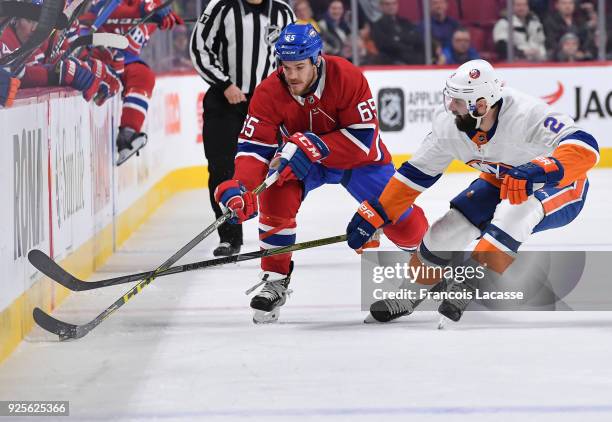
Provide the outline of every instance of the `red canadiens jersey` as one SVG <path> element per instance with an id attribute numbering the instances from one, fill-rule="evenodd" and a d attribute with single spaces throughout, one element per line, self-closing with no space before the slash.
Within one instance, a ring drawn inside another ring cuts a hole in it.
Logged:
<path id="1" fill-rule="evenodd" d="M 358 68 L 343 58 L 332 56 L 324 56 L 317 87 L 315 91 L 305 97 L 292 96 L 284 80 L 281 68 L 269 76 L 255 89 L 238 143 L 238 148 L 235 162 L 236 168 L 234 177 L 244 183 L 248 189 L 252 189 L 263 180 L 268 170 L 269 163 L 279 145 L 277 140 L 281 138 L 280 134 L 288 136 L 296 132 L 312 132 L 318 135 L 330 149 L 330 154 L 320 163 L 327 167 L 339 169 L 349 169 L 374 164 L 386 164 L 391 161 L 391 157 L 380 137 L 376 106 L 366 79 Z"/>
<path id="2" fill-rule="evenodd" d="M 147 4 L 152 2 L 138 0 L 123 0 L 115 10 L 111 14 L 102 27 L 100 28 L 101 32 L 106 32 L 122 34 L 126 34 L 142 19 L 143 9 L 143 3 Z M 81 19 L 86 24 L 91 24 L 95 20 L 98 9 L 105 4 L 103 1 L 97 1 L 90 11 L 85 14 Z M 143 24 L 137 26 L 147 33 L 147 40 L 157 27 L 157 24 Z M 147 8 L 145 12 L 149 10 Z"/>
<path id="3" fill-rule="evenodd" d="M 49 44 L 46 40 L 42 45 L 35 49 L 32 54 L 27 60 L 24 74 L 21 78 L 21 88 L 48 86 L 48 68 L 42 65 L 45 58 L 45 50 Z M 0 37 L 0 57 L 6 56 L 21 47 L 21 43 L 17 37 L 13 28 L 9 25 L 3 32 Z"/>

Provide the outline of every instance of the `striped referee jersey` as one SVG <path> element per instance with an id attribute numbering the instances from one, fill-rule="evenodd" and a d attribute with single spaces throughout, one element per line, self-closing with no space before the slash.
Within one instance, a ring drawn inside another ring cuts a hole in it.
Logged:
<path id="1" fill-rule="evenodd" d="M 224 89 L 233 83 L 245 93 L 252 94 L 256 86 L 275 69 L 274 44 L 283 28 L 288 24 L 295 21 L 295 16 L 289 5 L 281 0 L 265 0 L 259 5 L 253 5 L 244 0 L 211 0 L 194 28 L 190 43 L 190 55 L 195 68 L 202 78 L 212 86 Z"/>

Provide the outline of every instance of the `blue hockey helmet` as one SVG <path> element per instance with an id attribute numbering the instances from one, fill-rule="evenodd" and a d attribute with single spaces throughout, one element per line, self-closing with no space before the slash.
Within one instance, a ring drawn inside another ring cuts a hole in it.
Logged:
<path id="1" fill-rule="evenodd" d="M 316 64 L 318 57 L 321 53 L 323 43 L 318 33 L 311 24 L 303 24 L 289 23 L 283 30 L 280 35 L 278 40 L 275 45 L 275 56 L 280 61 L 298 61 L 310 58 L 313 64 Z"/>

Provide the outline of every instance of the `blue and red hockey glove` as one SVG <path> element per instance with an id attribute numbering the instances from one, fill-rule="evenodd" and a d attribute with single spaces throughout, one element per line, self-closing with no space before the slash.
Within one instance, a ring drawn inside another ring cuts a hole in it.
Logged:
<path id="1" fill-rule="evenodd" d="M 99 59 L 91 59 L 88 63 L 90 69 L 93 73 L 100 81 L 98 90 L 95 95 L 94 100 L 96 105 L 101 106 L 105 101 L 118 93 L 121 87 L 121 83 L 120 80 L 108 66 Z"/>
<path id="2" fill-rule="evenodd" d="M 500 192 L 500 198 L 509 200 L 511 204 L 519 204 L 527 200 L 529 196 L 533 194 L 534 190 L 534 183 L 541 183 L 547 186 L 556 186 L 559 181 L 563 178 L 564 172 L 563 166 L 556 158 L 550 157 L 538 157 L 530 162 L 516 167 L 509 171 L 504 178 Z"/>
<path id="3" fill-rule="evenodd" d="M 169 30 L 173 29 L 176 25 L 183 25 L 184 23 L 183 19 L 168 6 L 163 8 L 159 11 L 155 13 L 153 17 L 153 21 L 157 23 L 159 28 L 162 30 Z"/>
<path id="4" fill-rule="evenodd" d="M 258 204 L 256 195 L 249 191 L 237 180 L 228 180 L 221 183 L 215 190 L 214 196 L 221 209 L 225 212 L 229 209 L 234 213 L 233 217 L 228 221 L 232 224 L 239 224 L 258 215 Z"/>
<path id="5" fill-rule="evenodd" d="M 289 180 L 303 180 L 306 176 L 314 163 L 318 163 L 329 155 L 329 149 L 322 139 L 313 133 L 309 132 L 302 133 L 296 132 L 288 138 L 284 138 L 286 142 L 276 154 L 272 160 L 270 167 L 272 170 L 276 170 L 279 174 L 279 178 L 277 182 L 280 185 Z"/>
<path id="6" fill-rule="evenodd" d="M 381 204 L 375 198 L 361 203 L 357 211 L 349 223 L 346 230 L 347 236 L 347 243 L 352 249 L 359 250 L 363 249 L 370 240 L 377 230 L 390 222 Z"/>
<path id="7" fill-rule="evenodd" d="M 21 81 L 8 71 L 0 67 L 0 107 L 9 107 L 12 105 L 20 85 Z"/>
<path id="8" fill-rule="evenodd" d="M 184 23 L 182 18 L 172 10 L 170 6 L 160 7 L 164 2 L 163 0 L 145 0 L 141 6 L 141 13 L 143 17 L 154 10 L 160 8 L 153 14 L 152 21 L 158 24 L 158 27 L 163 30 L 169 30 L 178 25 L 183 25 Z"/>
<path id="9" fill-rule="evenodd" d="M 69 86 L 77 90 L 82 92 L 83 97 L 86 101 L 90 101 L 97 92 L 99 87 L 100 80 L 94 74 L 85 64 L 74 58 L 69 58 L 58 62 L 56 67 L 59 79 L 59 85 L 64 86 Z"/>

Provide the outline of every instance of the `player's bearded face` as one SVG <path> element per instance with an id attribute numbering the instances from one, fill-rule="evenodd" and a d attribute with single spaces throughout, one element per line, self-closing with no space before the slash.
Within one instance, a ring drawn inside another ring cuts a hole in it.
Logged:
<path id="1" fill-rule="evenodd" d="M 448 111 L 452 113 L 455 117 L 455 122 L 456 126 L 460 131 L 467 132 L 476 130 L 477 120 L 469 113 L 466 101 L 458 98 L 446 97 L 445 100 L 445 105 Z M 486 102 L 481 99 L 477 104 L 477 110 L 473 113 L 477 116 L 483 115 L 486 109 Z"/>
<path id="2" fill-rule="evenodd" d="M 287 82 L 289 89 L 293 95 L 304 95 L 315 81 L 317 76 L 317 67 L 308 59 L 298 61 L 286 61 L 282 63 L 282 67 L 286 82 Z"/>

